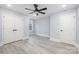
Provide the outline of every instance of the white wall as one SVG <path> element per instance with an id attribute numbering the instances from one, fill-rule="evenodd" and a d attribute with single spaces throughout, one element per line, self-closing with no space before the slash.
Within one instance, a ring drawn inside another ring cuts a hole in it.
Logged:
<path id="1" fill-rule="evenodd" d="M 29 22 L 29 17 L 27 17 L 25 16 L 23 20 L 23 35 L 24 39 L 29 38 L 29 24 L 30 20 Z"/>
<path id="2" fill-rule="evenodd" d="M 1 7 L 0 9 L 0 43 L 2 40 L 2 23 L 1 12 Z"/>
<path id="3" fill-rule="evenodd" d="M 38 34 L 45 35 L 46 36 L 50 36 L 50 21 L 49 17 L 44 17 L 46 18 L 43 18 L 35 20 L 35 33 Z"/>
<path id="4" fill-rule="evenodd" d="M 60 37 L 58 32 L 60 25 L 59 21 L 60 23 L 59 16 L 60 15 L 56 14 L 51 16 L 50 17 L 50 37 L 57 39 L 59 39 L 59 37 Z"/>

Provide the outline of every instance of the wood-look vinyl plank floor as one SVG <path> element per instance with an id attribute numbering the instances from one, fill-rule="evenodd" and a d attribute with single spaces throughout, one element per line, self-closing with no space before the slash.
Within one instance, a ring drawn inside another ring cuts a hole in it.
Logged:
<path id="1" fill-rule="evenodd" d="M 63 43 L 54 42 L 49 40 L 49 38 L 47 38 L 39 36 L 31 36 L 30 39 L 26 40 L 21 40 L 11 43 L 6 44 L 0 47 L 0 54 L 74 54 L 78 53 L 77 49 L 74 45 Z"/>

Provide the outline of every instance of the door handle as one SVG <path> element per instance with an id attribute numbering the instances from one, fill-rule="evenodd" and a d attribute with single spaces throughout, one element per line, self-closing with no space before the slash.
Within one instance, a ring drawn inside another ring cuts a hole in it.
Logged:
<path id="1" fill-rule="evenodd" d="M 17 29 L 13 29 L 12 31 L 15 32 L 13 31 L 17 31 Z"/>
<path id="2" fill-rule="evenodd" d="M 62 32 L 64 30 L 59 30 Z"/>

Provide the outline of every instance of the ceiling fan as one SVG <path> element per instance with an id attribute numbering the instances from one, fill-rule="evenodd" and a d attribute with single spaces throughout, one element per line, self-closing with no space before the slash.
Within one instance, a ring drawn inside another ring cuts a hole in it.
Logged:
<path id="1" fill-rule="evenodd" d="M 46 7 L 41 9 L 38 9 L 38 5 L 37 4 L 33 4 L 35 9 L 34 10 L 27 8 L 25 8 L 25 10 L 29 10 L 33 12 L 29 13 L 29 14 L 36 13 L 36 15 L 39 15 L 39 13 L 44 14 L 46 13 L 41 11 L 47 10 L 47 8 Z"/>

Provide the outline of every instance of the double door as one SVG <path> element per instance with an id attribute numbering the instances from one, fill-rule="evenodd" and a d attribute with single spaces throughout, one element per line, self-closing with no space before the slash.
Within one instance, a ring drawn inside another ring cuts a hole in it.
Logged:
<path id="1" fill-rule="evenodd" d="M 3 42 L 6 43 L 7 43 L 19 40 L 22 38 L 22 30 L 23 32 L 22 27 L 22 18 L 18 16 L 10 14 L 5 14 L 2 19 L 3 19 Z"/>

